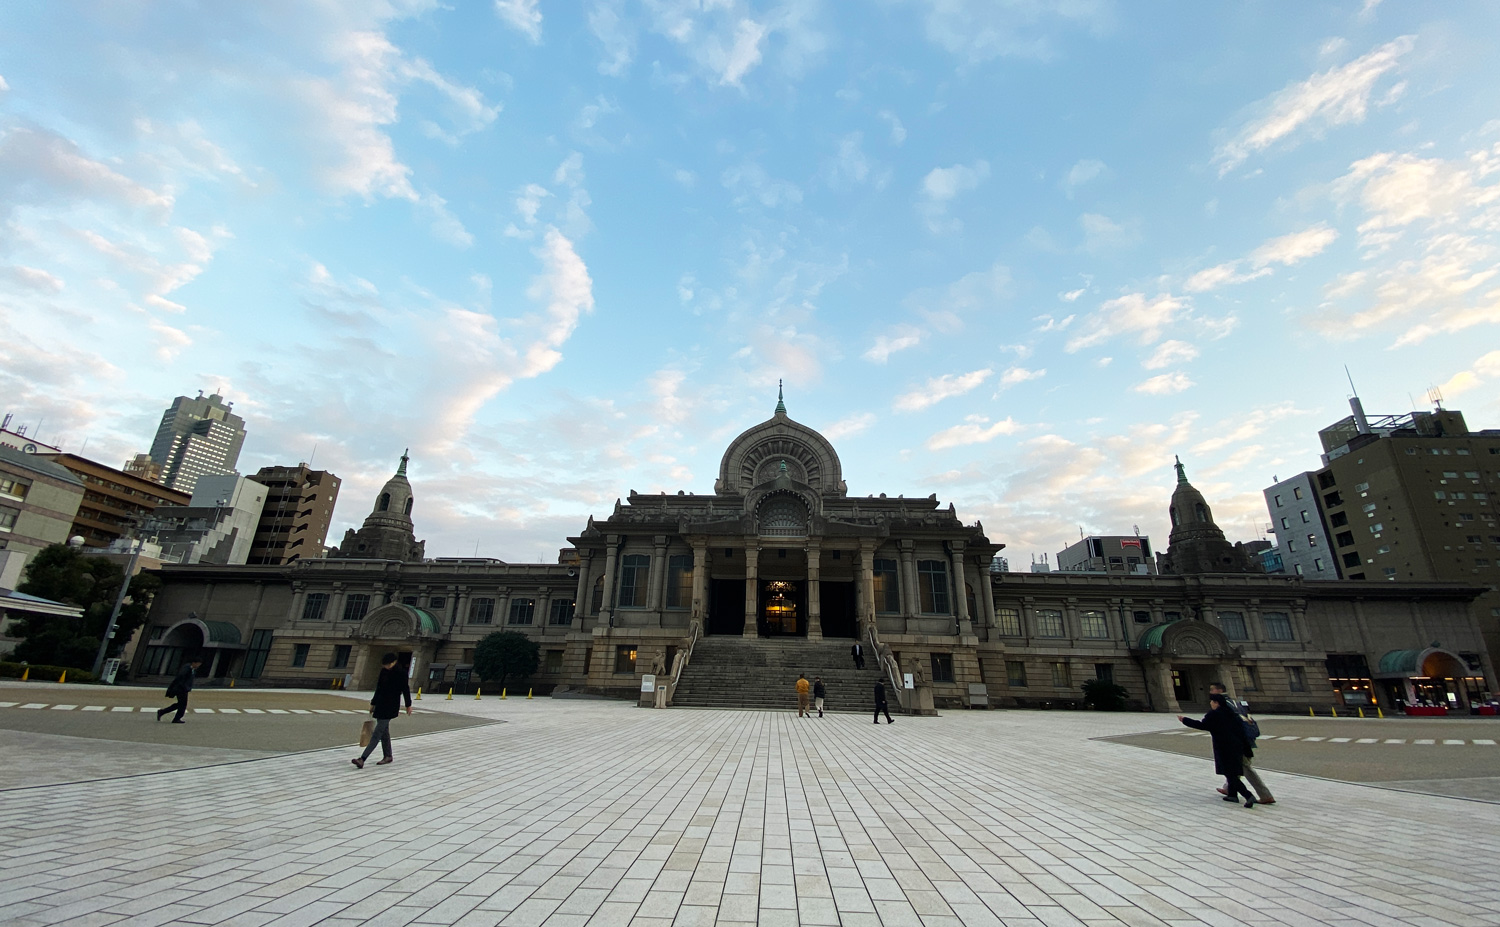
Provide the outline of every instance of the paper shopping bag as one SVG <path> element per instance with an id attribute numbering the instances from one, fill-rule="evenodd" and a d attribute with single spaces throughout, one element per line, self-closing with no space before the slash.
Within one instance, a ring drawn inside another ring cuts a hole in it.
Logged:
<path id="1" fill-rule="evenodd" d="M 373 719 L 367 719 L 363 723 L 359 740 L 360 747 L 365 747 L 369 745 L 373 736 L 376 724 Z"/>

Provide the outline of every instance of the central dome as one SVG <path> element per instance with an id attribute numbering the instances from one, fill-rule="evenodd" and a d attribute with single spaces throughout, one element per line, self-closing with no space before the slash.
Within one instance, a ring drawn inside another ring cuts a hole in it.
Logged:
<path id="1" fill-rule="evenodd" d="M 839 459 L 831 444 L 816 430 L 790 419 L 779 394 L 776 410 L 770 419 L 746 430 L 730 443 L 724 454 L 714 489 L 717 494 L 744 495 L 753 488 L 776 478 L 785 462 L 786 474 L 793 480 L 810 487 L 822 496 L 844 496 L 846 492 Z"/>

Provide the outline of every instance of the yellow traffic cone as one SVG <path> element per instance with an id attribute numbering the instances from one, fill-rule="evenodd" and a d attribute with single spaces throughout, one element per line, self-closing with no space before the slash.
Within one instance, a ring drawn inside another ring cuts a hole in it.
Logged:
<path id="1" fill-rule="evenodd" d="M 235 686 L 235 679 L 231 677 L 230 682 L 230 688 L 234 688 Z"/>
<path id="2" fill-rule="evenodd" d="M 19 680 L 23 681 L 28 681 L 29 677 L 29 665 L 23 669 L 23 673 Z"/>
<path id="3" fill-rule="evenodd" d="M 446 700 L 452 700 L 453 694 L 453 690 L 451 687 L 449 688 Z"/>
<path id="4" fill-rule="evenodd" d="M 502 688 L 502 694 L 501 696 L 502 700 L 507 698 L 507 690 L 504 688 Z"/>
<path id="5" fill-rule="evenodd" d="M 1383 719 L 1383 712 L 1377 704 L 1377 714 L 1378 718 Z"/>
<path id="6" fill-rule="evenodd" d="M 1315 713 L 1313 707 L 1309 705 L 1309 716 L 1311 717 L 1315 717 Z"/>
<path id="7" fill-rule="evenodd" d="M 1338 717 L 1336 707 L 1332 706 L 1330 709 L 1332 717 L 1336 718 Z"/>
<path id="8" fill-rule="evenodd" d="M 528 688 L 528 692 L 527 699 L 532 699 L 533 697 L 533 690 L 532 688 Z"/>
<path id="9" fill-rule="evenodd" d="M 65 683 L 67 674 L 66 670 L 63 670 L 58 681 L 60 683 Z"/>
<path id="10" fill-rule="evenodd" d="M 475 700 L 481 700 L 482 689 L 476 688 Z"/>
<path id="11" fill-rule="evenodd" d="M 422 691 L 421 687 L 419 687 L 416 694 L 416 700 L 421 700 L 422 696 Z"/>
<path id="12" fill-rule="evenodd" d="M 1362 707 L 1358 707 L 1357 710 L 1359 718 L 1363 719 L 1365 716 Z"/>

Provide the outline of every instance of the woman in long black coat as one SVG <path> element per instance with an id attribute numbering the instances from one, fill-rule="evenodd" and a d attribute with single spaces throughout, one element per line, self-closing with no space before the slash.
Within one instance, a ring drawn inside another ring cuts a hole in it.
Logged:
<path id="1" fill-rule="evenodd" d="M 1253 755 L 1240 718 L 1227 703 L 1224 695 L 1210 694 L 1210 710 L 1200 722 L 1180 715 L 1179 720 L 1188 727 L 1208 731 L 1211 737 L 1216 769 L 1226 780 L 1224 801 L 1234 802 L 1242 795 L 1245 799 L 1244 807 L 1252 808 L 1255 802 L 1253 795 L 1241 780 L 1244 770 L 1243 759 Z"/>

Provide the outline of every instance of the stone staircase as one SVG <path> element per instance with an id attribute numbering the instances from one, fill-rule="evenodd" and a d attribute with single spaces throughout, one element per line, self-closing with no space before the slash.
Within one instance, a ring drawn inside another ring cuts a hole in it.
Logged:
<path id="1" fill-rule="evenodd" d="M 866 652 L 866 669 L 856 670 L 849 652 L 853 640 L 840 638 L 814 642 L 801 638 L 746 639 L 738 637 L 714 636 L 700 639 L 695 646 L 691 662 L 685 669 L 673 699 L 673 707 L 796 710 L 795 682 L 801 673 L 810 680 L 821 675 L 828 692 L 825 711 L 866 713 L 873 710 L 873 687 L 879 676 L 878 663 Z M 893 715 L 903 710 L 893 694 L 887 697 Z"/>

